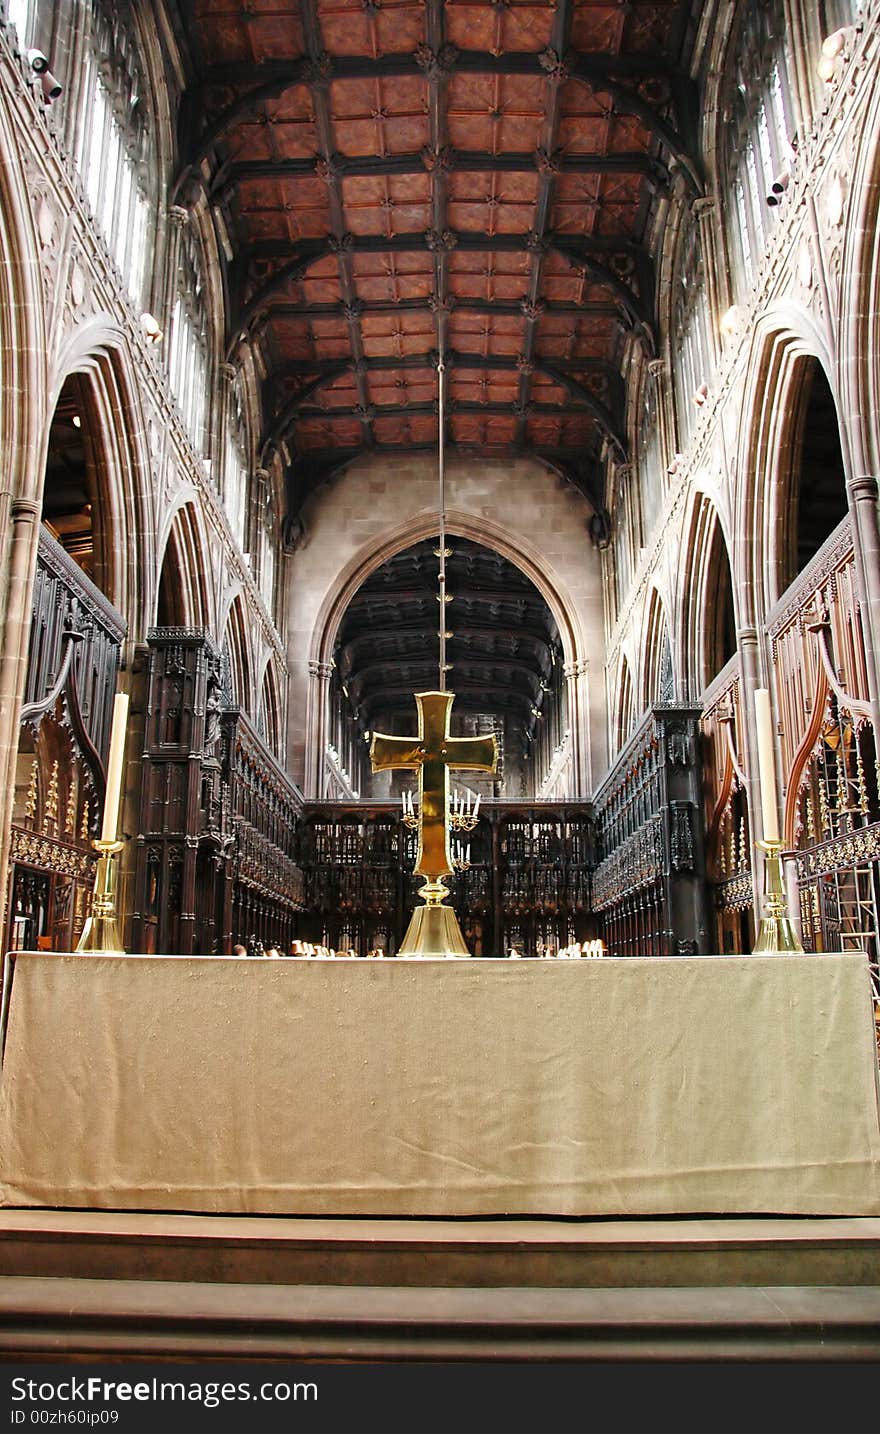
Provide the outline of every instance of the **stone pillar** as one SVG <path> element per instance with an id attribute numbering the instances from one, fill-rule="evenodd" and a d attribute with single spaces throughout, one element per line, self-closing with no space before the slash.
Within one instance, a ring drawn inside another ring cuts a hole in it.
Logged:
<path id="1" fill-rule="evenodd" d="M 665 488 L 665 471 L 672 460 L 674 450 L 672 435 L 674 431 L 670 423 L 670 415 L 668 407 L 668 387 L 666 383 L 667 365 L 664 359 L 655 359 L 648 362 L 648 373 L 655 389 L 656 410 L 660 441 L 660 451 L 664 472 L 661 487 Z"/>
<path id="2" fill-rule="evenodd" d="M 880 741 L 880 725 L 878 721 L 878 668 L 880 664 L 880 563 L 880 521 L 878 517 L 878 480 L 871 475 L 861 475 L 848 480 L 846 485 L 851 515 L 851 523 L 856 569 L 864 599 L 863 631 L 867 672 L 874 720 L 875 734 Z"/>
<path id="3" fill-rule="evenodd" d="M 592 788 L 592 749 L 590 729 L 589 674 L 588 659 L 580 658 L 565 664 L 563 671 L 566 681 L 567 707 L 571 746 L 572 799 L 586 799 Z"/>
<path id="4" fill-rule="evenodd" d="M 319 661 L 310 661 L 308 665 L 309 679 L 306 714 L 307 747 L 304 766 L 305 786 L 304 794 L 307 800 L 321 800 L 323 793 L 324 760 L 328 736 L 329 714 L 328 710 L 329 682 L 332 670 L 330 663 Z"/>
<path id="5" fill-rule="evenodd" d="M 5 903 L 11 833 L 10 825 L 19 737 L 18 717 L 24 693 L 28 659 L 33 576 L 37 550 L 41 504 L 38 500 L 13 499 L 6 510 L 12 529 L 6 548 L 7 567 L 2 658 L 0 662 L 0 758 L 2 762 L 3 796 L 2 821 L 0 825 L 0 910 Z"/>
<path id="6" fill-rule="evenodd" d="M 168 235 L 165 271 L 165 288 L 162 296 L 163 308 L 163 317 L 161 325 L 166 334 L 170 336 L 177 289 L 181 235 L 184 228 L 188 225 L 190 216 L 188 209 L 180 205 L 171 205 L 167 211 L 168 225 Z"/>
<path id="7" fill-rule="evenodd" d="M 763 890 L 763 859 L 756 843 L 762 834 L 759 829 L 761 808 L 754 701 L 754 691 L 762 685 L 759 669 L 758 633 L 755 627 L 748 627 L 737 631 L 737 644 L 741 659 L 741 693 L 744 751 L 741 758 L 747 779 L 747 794 L 751 843 L 750 859 L 753 888 L 753 901 L 756 931 L 760 922 Z"/>
<path id="8" fill-rule="evenodd" d="M 695 199 L 690 209 L 698 223 L 703 272 L 708 304 L 710 352 L 707 356 L 712 368 L 717 368 L 720 358 L 719 320 L 724 307 L 719 289 L 720 276 L 714 219 L 716 206 L 714 198 L 706 196 Z"/>

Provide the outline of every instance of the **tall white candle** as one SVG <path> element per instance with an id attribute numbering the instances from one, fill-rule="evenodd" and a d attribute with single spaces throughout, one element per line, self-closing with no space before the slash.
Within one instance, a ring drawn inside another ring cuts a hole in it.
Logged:
<path id="1" fill-rule="evenodd" d="M 479 807 L 481 798 L 479 792 L 476 796 L 473 812 L 474 819 L 478 816 Z"/>
<path id="2" fill-rule="evenodd" d="M 127 726 L 129 694 L 120 692 L 115 696 L 107 772 L 107 781 L 102 824 L 101 841 L 112 842 L 117 840 L 119 816 L 119 809 Z"/>
<path id="3" fill-rule="evenodd" d="M 757 739 L 759 778 L 762 815 L 763 837 L 766 842 L 778 842 L 780 838 L 776 788 L 775 749 L 769 690 L 760 688 L 754 692 Z"/>

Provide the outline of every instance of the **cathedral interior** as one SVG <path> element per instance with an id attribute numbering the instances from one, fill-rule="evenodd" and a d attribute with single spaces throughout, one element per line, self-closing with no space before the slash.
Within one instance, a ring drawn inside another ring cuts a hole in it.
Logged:
<path id="1" fill-rule="evenodd" d="M 880 0 L 2 0 L 0 7 L 0 958 L 0 1358 L 363 1361 L 877 1360 L 880 1325 L 880 1135 L 876 1055 L 880 1013 Z M 243 961 L 242 955 L 404 957 L 418 907 L 426 813 L 449 841 L 448 902 L 471 960 Z M 452 696 L 450 725 L 430 753 L 445 776 L 429 790 L 422 698 Z M 457 771 L 445 742 L 498 755 Z M 377 759 L 418 745 L 418 764 Z"/>
<path id="2" fill-rule="evenodd" d="M 119 913 L 126 951 L 218 954 L 302 943 L 395 955 L 415 901 L 414 834 L 401 819 L 413 774 L 370 770 L 371 736 L 413 731 L 414 693 L 449 684 L 455 734 L 495 734 L 498 770 L 454 780 L 480 818 L 454 849 L 453 902 L 472 954 L 549 956 L 589 940 L 615 956 L 751 952 L 761 918 L 765 829 L 754 691 L 769 690 L 787 907 L 806 951 L 866 950 L 876 970 L 880 923 L 878 418 L 878 38 L 874 0 L 447 0 L 9 0 L 0 38 L 0 200 L 3 486 L 0 683 L 5 949 L 75 950 L 90 910 L 115 693 L 130 699 L 119 821 Z M 447 589 L 438 608 L 441 509 Z"/>

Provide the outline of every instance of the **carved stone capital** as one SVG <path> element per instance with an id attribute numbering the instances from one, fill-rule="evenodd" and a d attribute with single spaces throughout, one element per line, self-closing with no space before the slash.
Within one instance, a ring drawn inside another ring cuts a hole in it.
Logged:
<path id="1" fill-rule="evenodd" d="M 846 481 L 846 488 L 854 503 L 864 501 L 876 503 L 880 492 L 880 486 L 877 479 L 872 474 L 853 476 Z"/>
<path id="2" fill-rule="evenodd" d="M 328 681 L 332 672 L 332 666 L 330 663 L 313 660 L 309 660 L 308 667 L 310 675 L 320 681 Z"/>
<path id="3" fill-rule="evenodd" d="M 169 223 L 173 229 L 180 230 L 188 225 L 190 218 L 190 211 L 182 205 L 171 205 L 168 210 L 168 217 Z"/>

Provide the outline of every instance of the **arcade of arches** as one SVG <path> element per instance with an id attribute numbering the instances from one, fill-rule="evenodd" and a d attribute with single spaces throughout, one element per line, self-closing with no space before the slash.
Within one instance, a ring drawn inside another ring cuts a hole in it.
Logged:
<path id="1" fill-rule="evenodd" d="M 771 690 L 788 901 L 806 950 L 880 949 L 880 788 L 878 784 L 880 353 L 880 36 L 878 0 L 521 0 L 280 1 L 270 8 L 192 0 L 8 0 L 0 29 L 0 448 L 3 458 L 0 588 L 0 836 L 7 949 L 74 949 L 89 910 L 115 691 L 128 692 L 130 720 L 120 818 L 123 940 L 127 951 L 225 953 L 237 942 L 396 951 L 415 899 L 412 834 L 401 824 L 402 774 L 369 773 L 369 734 L 411 730 L 414 692 L 436 686 L 444 620 L 455 731 L 495 731 L 503 758 L 494 777 L 474 779 L 481 819 L 458 853 L 452 898 L 474 955 L 544 954 L 593 938 L 615 955 L 751 951 L 760 912 L 762 830 L 753 692 Z M 449 606 L 438 609 L 438 367 L 443 357 Z"/>

